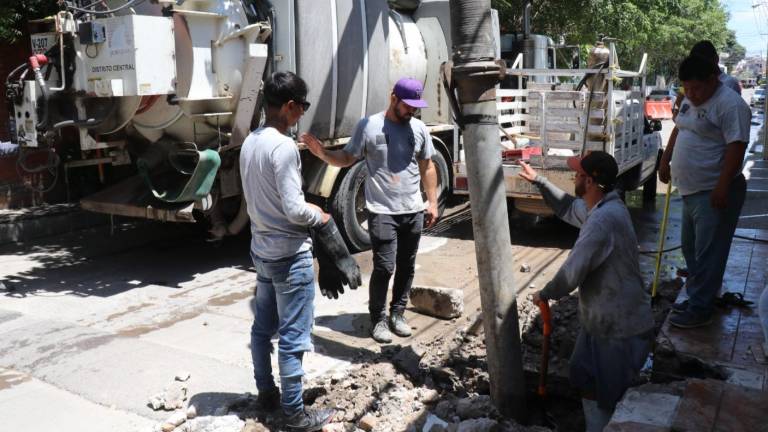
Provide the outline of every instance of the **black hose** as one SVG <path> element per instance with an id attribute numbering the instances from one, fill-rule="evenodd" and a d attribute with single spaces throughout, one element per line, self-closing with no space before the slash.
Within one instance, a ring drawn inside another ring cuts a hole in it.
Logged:
<path id="1" fill-rule="evenodd" d="M 768 239 L 753 238 L 735 234 L 733 237 L 735 238 L 762 243 L 768 243 Z M 660 251 L 663 253 L 667 253 L 682 248 L 682 244 L 677 246 L 673 247 Z M 638 253 L 646 255 L 654 255 L 659 253 L 659 250 L 642 251 L 642 250 Z"/>
<path id="2" fill-rule="evenodd" d="M 654 250 L 646 251 L 640 250 L 639 252 L 640 254 L 649 255 L 654 255 L 659 253 L 659 251 L 658 250 Z M 661 251 L 663 253 L 667 253 L 682 248 L 682 244 L 677 246 L 668 248 Z"/>
<path id="3" fill-rule="evenodd" d="M 763 243 L 768 243 L 768 239 L 751 238 L 749 237 L 738 235 L 734 235 L 735 238 L 737 238 L 752 241 Z"/>
<path id="4" fill-rule="evenodd" d="M 46 187 L 37 188 L 25 182 L 23 182 L 26 188 L 38 193 L 46 193 L 52 190 L 58 182 L 59 174 L 58 166 L 60 165 L 61 160 L 52 147 L 47 149 L 48 159 L 46 163 L 37 167 L 30 168 L 26 163 L 26 159 L 30 153 L 23 146 L 19 146 L 19 154 L 16 163 L 16 170 L 19 177 L 22 178 L 25 173 L 30 174 L 36 174 L 47 170 L 53 177 L 51 184 Z"/>
<path id="5" fill-rule="evenodd" d="M 491 17 L 490 13 L 491 5 L 491 0 L 466 0 L 462 1 L 451 1 L 450 5 L 452 36 L 454 46 L 453 63 L 460 64 L 481 61 L 493 60 L 495 56 L 494 42 L 491 29 Z"/>
<path id="6" fill-rule="evenodd" d="M 27 67 L 29 65 L 25 62 L 13 69 L 8 75 L 5 82 L 6 88 L 9 86 L 12 76 L 13 76 L 21 70 Z"/>

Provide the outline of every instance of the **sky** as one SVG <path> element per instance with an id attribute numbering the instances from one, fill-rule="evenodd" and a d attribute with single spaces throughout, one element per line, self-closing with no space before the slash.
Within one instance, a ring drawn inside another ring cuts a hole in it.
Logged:
<path id="1" fill-rule="evenodd" d="M 728 27 L 736 32 L 736 36 L 739 43 L 745 47 L 748 56 L 755 55 L 761 55 L 765 56 L 768 43 L 768 0 L 721 0 L 721 2 L 730 13 L 730 19 L 728 23 Z"/>

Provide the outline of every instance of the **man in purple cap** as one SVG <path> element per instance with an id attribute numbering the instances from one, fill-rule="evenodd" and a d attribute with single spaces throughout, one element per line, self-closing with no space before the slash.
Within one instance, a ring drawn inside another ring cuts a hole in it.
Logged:
<path id="1" fill-rule="evenodd" d="M 418 109 L 429 106 L 422 98 L 423 84 L 414 78 L 402 78 L 394 86 L 387 110 L 362 119 L 357 125 L 349 143 L 341 150 L 326 150 L 314 136 L 303 134 L 302 139 L 312 153 L 327 163 L 339 167 L 350 166 L 364 158 L 369 174 L 365 187 L 366 206 L 369 213 L 368 227 L 373 251 L 373 269 L 369 285 L 369 310 L 372 323 L 371 335 L 378 343 L 392 342 L 392 332 L 401 337 L 411 336 L 411 329 L 403 317 L 414 275 L 415 260 L 422 228 L 434 226 L 438 218 L 437 193 L 437 174 L 431 158 L 435 153 L 430 134 L 425 124 L 414 116 Z M 388 321 L 385 309 L 389 281 L 394 272 L 395 277 Z M 423 201 L 419 186 L 422 182 L 428 202 Z"/>
<path id="2" fill-rule="evenodd" d="M 574 180 L 577 198 L 559 189 L 522 161 L 520 176 L 537 186 L 546 202 L 562 220 L 580 228 L 579 236 L 568 257 L 551 281 L 540 292 L 533 294 L 533 300 L 556 300 L 568 295 L 572 290 L 579 289 L 579 315 L 581 327 L 570 361 L 570 381 L 582 392 L 582 401 L 588 432 L 601 431 L 608 422 L 617 403 L 639 372 L 650 350 L 654 324 L 649 293 L 645 286 L 639 269 L 637 239 L 628 210 L 614 189 L 619 169 L 614 159 L 609 153 L 597 151 L 580 158 L 570 158 L 567 165 L 576 172 Z"/>

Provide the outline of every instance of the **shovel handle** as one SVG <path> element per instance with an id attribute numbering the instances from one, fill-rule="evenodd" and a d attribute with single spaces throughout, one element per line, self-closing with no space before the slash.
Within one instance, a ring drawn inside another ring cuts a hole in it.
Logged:
<path id="1" fill-rule="evenodd" d="M 540 310 L 541 315 L 543 324 L 543 333 L 545 337 L 550 336 L 552 331 L 552 325 L 550 309 L 548 301 L 541 299 L 536 304 Z"/>
<path id="2" fill-rule="evenodd" d="M 548 301 L 541 299 L 535 303 L 539 307 L 542 319 L 543 325 L 542 355 L 541 359 L 539 381 L 537 392 L 542 399 L 546 399 L 546 379 L 548 371 L 549 341 L 552 330 L 551 315 Z"/>

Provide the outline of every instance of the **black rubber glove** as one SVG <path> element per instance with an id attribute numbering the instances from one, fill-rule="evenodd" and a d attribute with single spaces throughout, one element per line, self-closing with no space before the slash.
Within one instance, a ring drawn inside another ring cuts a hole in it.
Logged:
<path id="1" fill-rule="evenodd" d="M 312 227 L 313 235 L 315 242 L 315 248 L 319 250 L 317 255 L 324 253 L 332 263 L 339 273 L 342 283 L 350 287 L 350 289 L 356 289 L 362 284 L 361 275 L 359 267 L 350 254 L 333 219 L 332 217 L 324 224 L 316 227 Z"/>
<path id="2" fill-rule="evenodd" d="M 318 284 L 322 295 L 330 299 L 337 299 L 344 291 L 342 281 L 342 276 L 336 267 L 334 262 L 326 253 L 323 248 L 315 247 L 315 255 L 318 261 Z"/>

